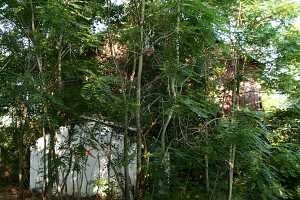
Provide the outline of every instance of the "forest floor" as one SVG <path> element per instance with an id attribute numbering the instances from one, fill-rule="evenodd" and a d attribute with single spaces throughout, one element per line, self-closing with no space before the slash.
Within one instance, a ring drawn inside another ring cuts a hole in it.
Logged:
<path id="1" fill-rule="evenodd" d="M 8 186 L 0 188 L 0 200 L 16 200 L 21 198 L 18 198 L 18 188 L 14 186 Z M 42 194 L 40 193 L 32 193 L 30 190 L 26 189 L 24 191 L 24 200 L 41 200 L 42 198 Z M 92 200 L 90 199 L 97 200 L 104 200 L 104 199 L 94 196 L 95 197 L 84 198 L 80 198 L 80 199 L 81 200 Z M 71 197 L 65 197 L 62 199 L 69 200 L 74 199 L 74 198 L 70 196 Z M 54 199 L 52 200 L 58 199 L 54 197 Z M 78 199 L 79 199 L 79 198 L 75 198 Z"/>
<path id="2" fill-rule="evenodd" d="M 0 191 L 0 200 L 16 200 L 18 197 L 18 188 L 12 186 L 8 186 L 4 188 L 1 188 Z M 29 199 L 36 200 L 40 198 L 36 198 L 31 195 L 29 191 L 25 190 L 24 193 L 25 200 L 31 200 Z"/>

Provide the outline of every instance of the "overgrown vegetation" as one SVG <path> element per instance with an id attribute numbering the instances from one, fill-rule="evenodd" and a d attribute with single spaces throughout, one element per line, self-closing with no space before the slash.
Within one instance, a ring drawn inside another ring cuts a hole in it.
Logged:
<path id="1" fill-rule="evenodd" d="M 299 2 L 286 0 L 239 0 L 210 1 L 192 0 L 130 0 L 120 4 L 109 0 L 91 1 L 71 0 L 12 0 L 0 2 L 0 67 L 0 105 L 2 120 L 0 131 L 0 187 L 14 185 L 18 187 L 18 198 L 24 199 L 24 190 L 29 188 L 30 149 L 40 137 L 49 137 L 49 142 L 43 152 L 44 167 L 41 172 L 44 182 L 41 192 L 42 199 L 64 198 L 67 176 L 84 171 L 89 153 L 85 146 L 99 146 L 99 131 L 104 127 L 110 127 L 113 133 L 122 137 L 122 152 L 116 152 L 111 139 L 97 150 L 106 155 L 109 161 L 109 170 L 122 169 L 123 173 L 117 176 L 116 180 L 99 178 L 94 184 L 105 188 L 106 199 L 118 198 L 118 190 L 123 199 L 207 199 L 211 200 L 258 199 L 300 199 L 300 102 Z M 261 92 L 279 94 L 287 98 L 287 106 L 269 111 L 261 107 Z M 55 145 L 61 126 L 69 127 L 69 136 L 62 148 L 64 153 L 58 156 Z M 76 130 L 75 126 L 83 126 L 92 120 L 97 125 L 84 133 Z M 136 161 L 136 183 L 130 181 L 129 165 Z M 58 188 L 58 168 L 66 168 L 66 176 Z"/>

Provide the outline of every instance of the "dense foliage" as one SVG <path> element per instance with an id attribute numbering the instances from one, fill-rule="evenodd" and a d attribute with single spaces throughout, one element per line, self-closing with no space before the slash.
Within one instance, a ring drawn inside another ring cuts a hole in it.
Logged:
<path id="1" fill-rule="evenodd" d="M 18 181 L 20 194 L 28 186 L 29 152 L 37 139 L 49 135 L 50 143 L 46 153 L 49 170 L 45 174 L 49 179 L 43 190 L 45 197 L 53 198 L 51 194 L 55 185 L 56 167 L 68 164 L 72 170 L 82 171 L 80 164 L 72 165 L 68 158 L 74 154 L 83 163 L 86 155 L 84 147 L 88 142 L 97 138 L 94 132 L 89 135 L 84 135 L 71 129 L 73 139 L 80 138 L 81 144 L 64 147 L 71 151 L 59 158 L 55 153 L 56 133 L 62 125 L 72 127 L 92 120 L 110 127 L 124 137 L 124 152 L 111 165 L 123 166 L 125 175 L 119 183 L 124 199 L 250 199 L 300 199 L 300 91 L 299 16 L 300 7 L 298 1 L 280 0 L 243 0 L 204 1 L 192 0 L 134 0 L 126 2 L 66 0 L 13 0 L 0 2 L 0 86 L 0 111 L 3 123 L 0 129 L 0 171 L 12 173 L 8 175 L 0 174 L 0 187 Z M 269 110 L 260 107 L 259 94 L 245 89 L 244 85 L 252 83 L 261 86 L 260 92 L 279 94 L 287 98 L 286 106 Z M 137 183 L 130 183 L 128 176 L 128 163 L 137 159 Z M 128 146 L 136 143 L 136 152 L 131 156 Z M 95 184 L 107 184 L 111 188 L 113 183 L 100 180 Z M 113 198 L 113 189 L 109 188 L 107 198 Z M 247 102 L 247 92 L 253 95 L 251 102 Z"/>

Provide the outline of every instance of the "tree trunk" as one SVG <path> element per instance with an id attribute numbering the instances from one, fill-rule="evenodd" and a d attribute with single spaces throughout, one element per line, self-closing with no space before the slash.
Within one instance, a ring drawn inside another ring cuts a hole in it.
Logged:
<path id="1" fill-rule="evenodd" d="M 24 183 L 23 177 L 24 159 L 23 141 L 24 137 L 23 130 L 18 127 L 19 126 L 21 125 L 21 122 L 19 120 L 19 124 L 18 126 L 18 122 L 17 123 L 17 128 L 19 128 L 18 146 L 19 156 L 19 165 L 18 169 L 19 173 L 18 177 L 19 181 L 19 188 L 18 199 L 23 200 L 24 198 L 24 192 L 23 181 Z"/>
<path id="2" fill-rule="evenodd" d="M 229 168 L 229 191 L 228 200 L 231 200 L 232 198 L 233 181 L 233 179 L 234 165 L 235 159 L 236 145 L 231 145 L 230 150 Z"/>
<path id="3" fill-rule="evenodd" d="M 128 153 L 129 149 L 128 130 L 127 128 L 128 126 L 128 111 L 127 98 L 125 92 L 123 93 L 124 103 L 126 107 L 125 109 L 124 126 L 124 139 L 123 143 L 124 149 L 123 148 L 124 164 L 124 185 L 125 200 L 131 200 L 133 199 L 131 191 L 131 183 L 129 175 L 129 157 Z"/>
<path id="4" fill-rule="evenodd" d="M 47 147 L 46 133 L 45 122 L 47 110 L 46 105 L 46 101 L 45 103 L 44 99 L 42 103 L 44 104 L 43 109 L 42 129 L 42 133 L 44 140 L 43 159 L 43 192 L 42 199 L 45 200 L 47 199 L 47 164 L 49 165 L 49 163 L 47 163 Z M 30 1 L 31 5 L 31 22 L 33 46 L 37 49 L 36 47 L 38 42 L 35 35 L 36 33 L 35 22 L 34 5 L 32 1 L 33 0 Z M 46 92 L 45 82 L 44 78 L 43 69 L 43 65 L 42 60 L 38 52 L 35 55 L 39 71 L 39 75 L 42 83 L 42 91 L 45 92 Z"/>
<path id="5" fill-rule="evenodd" d="M 209 179 L 209 164 L 208 155 L 206 154 L 204 158 L 205 158 L 205 170 L 206 184 L 206 191 L 208 195 L 209 198 L 209 186 L 210 188 Z"/>
<path id="6" fill-rule="evenodd" d="M 46 153 L 47 145 L 46 134 L 45 130 L 44 123 L 43 124 L 42 130 L 44 146 L 43 151 L 43 196 L 43 200 L 46 200 L 47 198 L 47 162 Z"/>
<path id="7" fill-rule="evenodd" d="M 57 62 L 58 68 L 58 74 L 57 78 L 58 82 L 58 87 L 59 91 L 61 91 L 63 83 L 62 82 L 62 55 L 63 45 L 62 47 L 63 43 L 62 45 L 63 39 L 63 34 L 60 34 L 58 44 L 58 64 Z"/>
<path id="8" fill-rule="evenodd" d="M 136 185 L 136 199 L 141 199 L 142 197 L 142 190 L 141 186 L 142 180 L 142 136 L 141 115 L 141 88 L 142 82 L 141 84 L 142 78 L 143 63 L 144 43 L 144 20 L 145 4 L 145 0 L 140 0 L 140 10 L 141 14 L 140 21 L 140 53 L 138 63 L 138 67 L 137 86 L 136 101 L 137 107 L 136 114 L 137 134 L 137 164 Z"/>

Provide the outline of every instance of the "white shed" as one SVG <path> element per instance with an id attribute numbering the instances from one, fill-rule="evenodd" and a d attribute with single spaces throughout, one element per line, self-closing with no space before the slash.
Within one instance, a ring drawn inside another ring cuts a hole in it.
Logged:
<path id="1" fill-rule="evenodd" d="M 55 152 L 57 156 L 58 163 L 56 163 L 58 174 L 58 178 L 56 178 L 55 189 L 54 193 L 60 192 L 62 194 L 85 196 L 97 195 L 104 196 L 108 183 L 113 183 L 116 185 L 115 189 L 116 193 L 121 193 L 120 186 L 124 179 L 124 171 L 122 159 L 123 157 L 123 135 L 113 132 L 111 128 L 103 126 L 97 128 L 95 123 L 91 122 L 81 126 L 76 125 L 72 130 L 72 134 L 69 134 L 70 130 L 70 127 L 60 127 L 59 133 L 56 136 Z M 45 180 L 44 173 L 47 177 L 47 159 L 44 160 L 44 146 L 48 147 L 49 136 L 47 134 L 46 138 L 40 138 L 36 141 L 36 145 L 31 148 L 30 165 L 30 189 L 42 191 Z M 129 165 L 129 174 L 131 183 L 135 184 L 135 178 L 136 168 L 135 159 L 132 159 Z M 130 148 L 131 155 L 129 157 L 134 158 L 135 148 L 133 144 Z M 46 162 L 46 171 L 44 168 L 44 162 Z"/>

